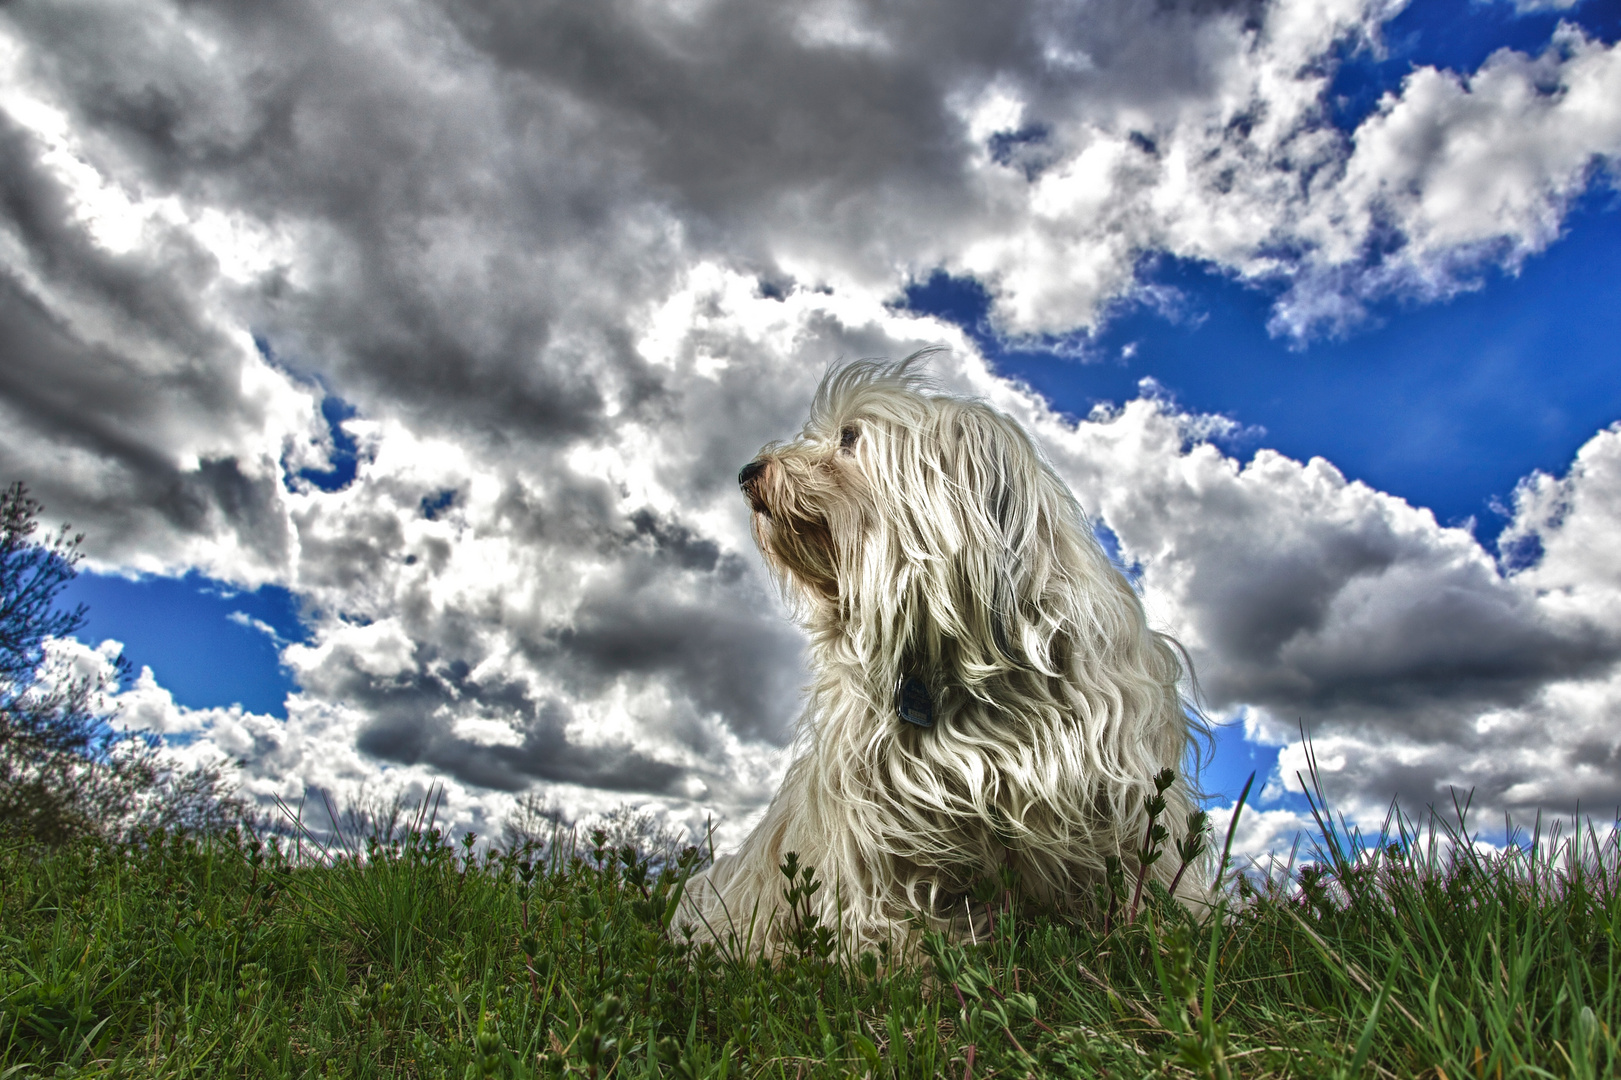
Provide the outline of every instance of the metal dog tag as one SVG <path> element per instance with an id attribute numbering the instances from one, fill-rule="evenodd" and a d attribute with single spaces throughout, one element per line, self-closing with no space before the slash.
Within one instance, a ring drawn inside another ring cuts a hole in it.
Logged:
<path id="1" fill-rule="evenodd" d="M 898 680 L 895 701 L 897 714 L 905 722 L 926 729 L 934 727 L 934 722 L 932 700 L 927 686 L 919 678 L 907 676 Z"/>

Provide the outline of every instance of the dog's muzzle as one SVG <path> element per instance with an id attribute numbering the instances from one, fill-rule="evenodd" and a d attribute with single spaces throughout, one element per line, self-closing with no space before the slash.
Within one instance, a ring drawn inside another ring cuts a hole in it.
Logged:
<path id="1" fill-rule="evenodd" d="M 757 481 L 765 471 L 766 465 L 763 461 L 755 460 L 744 466 L 738 474 L 738 483 L 754 511 L 769 515 L 768 509 L 758 492 Z"/>

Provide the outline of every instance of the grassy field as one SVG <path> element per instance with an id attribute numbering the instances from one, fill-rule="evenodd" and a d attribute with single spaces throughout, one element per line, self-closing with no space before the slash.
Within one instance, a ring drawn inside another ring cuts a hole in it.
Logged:
<path id="1" fill-rule="evenodd" d="M 985 1077 L 1068 1076 L 1591 1078 L 1620 1076 L 1621 904 L 1614 833 L 1524 837 L 1501 854 L 1481 854 L 1433 819 L 1420 832 L 1398 819 L 1393 834 L 1367 840 L 1331 828 L 1318 862 L 1269 883 L 1235 877 L 1220 917 L 1198 918 L 1149 889 L 1134 920 L 1128 893 L 1105 925 L 1076 925 L 1007 907 L 994 887 L 980 894 L 999 914 L 989 938 L 955 945 L 933 936 L 919 939 L 925 959 L 913 966 L 841 953 L 815 921 L 795 925 L 793 954 L 770 964 L 667 933 L 682 866 L 656 870 L 634 850 L 609 851 L 591 838 L 539 865 L 421 827 L 332 860 L 284 842 L 154 835 L 145 845 L 84 844 L 51 851 L 0 841 L 0 1076 L 421 1077 Z"/>

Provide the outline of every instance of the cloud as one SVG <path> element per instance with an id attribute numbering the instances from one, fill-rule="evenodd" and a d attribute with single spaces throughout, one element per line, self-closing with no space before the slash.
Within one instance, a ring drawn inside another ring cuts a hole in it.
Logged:
<path id="1" fill-rule="evenodd" d="M 177 564 L 230 569 L 237 578 L 261 582 L 284 574 L 293 537 L 280 510 L 280 449 L 310 432 L 313 415 L 309 394 L 267 370 L 242 330 L 225 325 L 196 292 L 207 287 L 207 258 L 182 236 L 161 237 L 150 255 L 138 258 L 108 251 L 73 223 L 68 191 L 31 155 L 27 137 L 0 113 L 0 194 L 9 212 L 7 273 L 0 277 L 0 348 L 9 359 L 0 372 L 0 417 L 11 435 L 0 449 L 0 468 L 50 494 L 54 512 L 97 523 L 101 548 L 112 558 L 147 570 Z"/>
<path id="2" fill-rule="evenodd" d="M 258 632 L 270 639 L 272 643 L 279 647 L 285 647 L 288 643 L 273 626 L 261 619 L 255 618 L 241 611 L 231 611 L 227 617 L 229 621 L 246 629 L 250 629 Z"/>
<path id="3" fill-rule="evenodd" d="M 1398 93 L 1388 93 L 1352 136 L 1354 148 L 1333 181 L 1310 204 L 1299 232 L 1317 248 L 1275 313 L 1274 327 L 1304 335 L 1320 322 L 1335 325 L 1357 317 L 1363 300 L 1400 289 L 1409 297 L 1434 299 L 1474 285 L 1478 268 L 1495 264 L 1512 268 L 1556 239 L 1567 205 L 1587 187 L 1596 170 L 1614 172 L 1621 145 L 1621 51 L 1590 39 L 1578 27 L 1561 23 L 1545 52 L 1535 57 L 1502 48 L 1469 76 L 1427 67 L 1410 72 Z M 1363 253 L 1381 244 L 1395 244 L 1393 251 L 1369 266 Z"/>
<path id="4" fill-rule="evenodd" d="M 1313 851 L 1308 838 L 1315 827 L 1311 815 L 1281 808 L 1263 809 L 1251 803 L 1240 813 L 1237 828 L 1232 828 L 1232 807 L 1213 807 L 1210 812 L 1212 835 L 1218 848 L 1214 853 L 1217 858 L 1231 828 L 1231 849 L 1233 871 L 1248 872 L 1262 877 L 1288 866 L 1292 854 L 1296 865 L 1310 861 Z"/>
<path id="5" fill-rule="evenodd" d="M 1195 647 L 1213 703 L 1255 705 L 1274 741 L 1298 713 L 1362 747 L 1412 746 L 1411 767 L 1357 775 L 1425 794 L 1444 776 L 1488 778 L 1500 802 L 1557 789 L 1532 752 L 1539 716 L 1604 717 L 1615 632 L 1596 600 L 1597 542 L 1576 539 L 1594 504 L 1621 485 L 1594 463 L 1525 487 L 1513 537 L 1542 558 L 1509 573 L 1469 536 L 1317 463 L 1263 453 L 1241 465 L 1200 440 L 1218 425 L 1148 397 L 1066 429 L 1029 396 L 994 379 L 960 332 L 888 306 L 936 269 L 977 275 L 991 292 L 995 324 L 1010 335 L 1083 332 L 1135 293 L 1142 259 L 1166 251 L 1281 290 L 1276 327 L 1299 336 L 1352 323 L 1369 301 L 1398 289 L 1437 298 L 1553 242 L 1566 205 L 1621 153 L 1621 52 L 1564 28 L 1539 57 L 1500 52 L 1473 74 L 1417 69 L 1352 133 L 1334 128 L 1326 102 L 1338 54 L 1377 43 L 1396 5 L 1380 2 L 896 4 L 829 2 L 783 10 L 736 0 L 529 6 L 505 3 L 155 4 L 12 2 L 0 14 L 0 419 L 0 473 L 26 478 L 54 517 L 82 527 L 95 566 L 287 586 L 303 603 L 310 635 L 282 653 L 299 684 L 285 724 L 244 713 L 175 711 L 153 683 L 127 691 L 130 709 L 243 760 L 259 795 L 378 782 L 449 783 L 474 818 L 531 782 L 742 818 L 768 794 L 790 743 L 802 677 L 800 640 L 758 566 L 733 478 L 763 442 L 795 431 L 825 363 L 944 342 L 959 350 L 943 381 L 992 396 L 1036 425 L 1086 501 L 1142 562 L 1149 603 Z M 1558 742 L 1599 793 L 1612 775 L 1598 719 L 1571 719 Z M 354 478 L 312 482 L 340 452 L 328 420 L 353 409 Z M 1487 763 L 1486 736 L 1457 734 L 1491 715 L 1528 756 Z"/>
<path id="6" fill-rule="evenodd" d="M 302 774 L 338 791 L 442 777 L 456 785 L 456 812 L 496 813 L 497 795 L 541 782 L 575 792 L 575 806 L 603 810 L 611 799 L 656 800 L 680 813 L 720 813 L 734 831 L 778 777 L 799 693 L 798 641 L 747 549 L 730 477 L 716 480 L 713 509 L 696 499 L 684 519 L 619 493 L 635 478 L 651 494 L 663 445 L 620 446 L 535 490 L 517 490 L 498 471 L 391 425 L 357 426 L 366 453 L 350 488 L 297 495 L 312 576 L 300 586 L 320 614 L 308 643 L 283 652 L 299 684 L 286 722 L 231 716 L 188 725 L 231 756 L 246 755 L 268 790 Z M 999 380 L 960 342 L 937 373 L 946 386 L 987 396 L 1030 426 L 1089 511 L 1113 532 L 1156 620 L 1190 646 L 1209 706 L 1220 717 L 1244 717 L 1250 739 L 1280 748 L 1269 788 L 1274 799 L 1305 767 L 1296 721 L 1310 727 L 1330 798 L 1355 818 L 1377 824 L 1394 794 L 1410 808 L 1449 803 L 1448 788 L 1475 789 L 1478 811 L 1568 811 L 1621 796 L 1621 756 L 1610 730 L 1621 696 L 1618 580 L 1604 545 L 1621 511 L 1621 428 L 1595 435 L 1563 478 L 1536 474 L 1522 485 L 1497 559 L 1465 529 L 1441 527 L 1427 511 L 1343 477 L 1326 461 L 1295 462 L 1266 449 L 1241 462 L 1212 443 L 1232 422 L 1184 412 L 1158 393 L 1066 422 L 1032 394 Z M 700 356 L 749 356 L 793 325 L 843 328 L 893 342 L 892 356 L 942 325 L 810 293 L 776 301 L 750 291 L 740 276 L 706 272 L 677 303 L 706 313 L 686 334 L 660 339 L 678 364 L 715 365 Z M 1262 800 L 1241 839 L 1246 853 L 1276 849 L 1306 819 Z M 427 497 L 449 489 L 455 496 L 429 514 Z M 818 372 L 806 366 L 797 391 L 805 399 Z"/>
<path id="7" fill-rule="evenodd" d="M 1411 810 L 1450 803 L 1449 789 L 1472 791 L 1482 813 L 1575 812 L 1578 804 L 1601 813 L 1621 803 L 1621 739 L 1614 734 L 1614 712 L 1621 703 L 1621 619 L 1617 619 L 1617 575 L 1603 543 L 1621 513 L 1621 428 L 1608 428 L 1586 443 L 1565 478 L 1535 475 L 1521 485 L 1500 559 L 1485 550 L 1468 529 L 1440 527 L 1430 512 L 1346 478 L 1322 458 L 1301 463 L 1264 449 L 1242 463 L 1204 439 L 1211 420 L 1183 413 L 1164 400 L 1144 398 L 1068 427 L 1033 410 L 1030 414 L 1081 499 L 1117 536 L 1124 560 L 1142 565 L 1141 585 L 1151 612 L 1190 648 L 1207 702 L 1220 717 L 1243 717 L 1250 739 L 1282 747 L 1274 783 L 1297 789 L 1306 763 L 1297 725 L 1310 729 L 1327 791 L 1343 809 L 1377 820 L 1393 795 Z"/>
<path id="8" fill-rule="evenodd" d="M 1511 0 L 1517 14 L 1533 13 L 1552 10 L 1567 11 L 1579 6 L 1583 0 Z"/>

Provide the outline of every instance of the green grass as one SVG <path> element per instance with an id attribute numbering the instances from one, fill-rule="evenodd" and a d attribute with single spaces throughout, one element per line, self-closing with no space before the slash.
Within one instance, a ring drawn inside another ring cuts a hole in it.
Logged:
<path id="1" fill-rule="evenodd" d="M 52 851 L 0 840 L 0 1076 L 266 1076 L 918 1077 L 1069 1076 L 1592 1078 L 1621 1075 L 1617 1036 L 1621 887 L 1613 833 L 1529 838 L 1497 855 L 1478 852 L 1433 818 L 1421 833 L 1398 816 L 1390 835 L 1368 840 L 1331 825 L 1319 860 L 1286 888 L 1282 877 L 1229 889 L 1224 918 L 1191 914 L 1150 889 L 1138 918 L 1082 926 L 1035 914 L 1001 915 L 990 938 L 958 945 L 928 936 L 915 966 L 842 955 L 813 924 L 796 927 L 794 956 L 767 963 L 668 934 L 679 871 L 655 874 L 635 853 L 585 849 L 539 867 L 451 842 L 420 823 L 400 840 L 324 861 L 253 841 L 160 836 L 135 847 L 88 842 Z"/>

